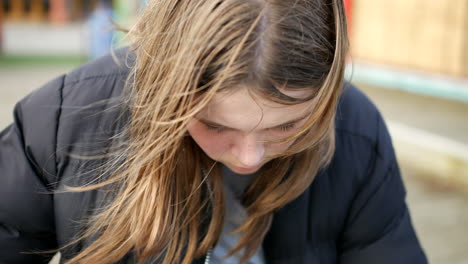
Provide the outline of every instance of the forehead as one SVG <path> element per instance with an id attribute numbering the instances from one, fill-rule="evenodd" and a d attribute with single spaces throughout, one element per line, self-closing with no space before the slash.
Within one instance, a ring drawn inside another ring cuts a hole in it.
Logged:
<path id="1" fill-rule="evenodd" d="M 200 117 L 219 124 L 233 128 L 246 131 L 254 129 L 259 129 L 270 128 L 304 116 L 305 114 L 311 113 L 314 102 L 313 100 L 295 105 L 286 105 L 274 102 L 272 100 L 250 93 L 248 88 L 240 88 L 224 90 L 216 94 L 204 110 L 200 113 Z M 310 93 L 302 91 L 283 91 L 286 95 L 294 97 L 307 97 Z"/>

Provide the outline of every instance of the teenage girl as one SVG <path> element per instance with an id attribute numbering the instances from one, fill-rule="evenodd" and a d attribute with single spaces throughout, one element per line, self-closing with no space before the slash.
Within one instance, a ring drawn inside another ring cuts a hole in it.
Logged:
<path id="1" fill-rule="evenodd" d="M 389 136 L 381 115 L 363 94 L 343 79 L 348 42 L 343 0 L 152 0 L 129 33 L 130 47 L 87 64 L 50 82 L 18 103 L 15 109 L 15 122 L 0 133 L 0 263 L 47 263 L 55 251 L 60 250 L 62 263 L 164 263 L 202 263 L 413 264 L 427 263 L 412 226 L 405 200 L 405 192 Z"/>

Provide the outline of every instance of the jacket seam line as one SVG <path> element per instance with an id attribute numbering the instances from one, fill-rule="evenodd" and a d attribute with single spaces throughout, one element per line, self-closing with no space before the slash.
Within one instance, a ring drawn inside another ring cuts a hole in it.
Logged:
<path id="1" fill-rule="evenodd" d="M 346 130 L 341 129 L 337 129 L 337 132 L 340 133 L 344 134 L 348 136 L 361 138 L 367 141 L 368 141 L 368 143 L 371 148 L 376 144 L 376 140 L 369 136 L 356 133 Z M 379 155 L 380 155 L 377 151 L 373 150 Z"/>
<path id="2" fill-rule="evenodd" d="M 385 169 L 384 175 L 380 181 L 376 184 L 377 186 L 368 196 L 366 200 L 363 202 L 361 207 L 360 207 L 356 210 L 357 212 L 353 218 L 353 219 L 350 219 L 350 222 L 353 222 L 355 220 L 354 218 L 358 216 L 363 209 L 379 190 L 383 187 L 383 183 L 390 179 L 388 178 L 393 166 L 391 166 Z M 367 181 L 362 181 L 365 183 L 361 185 L 356 193 L 357 194 L 359 194 Z M 371 175 L 373 171 L 371 168 L 371 172 L 367 175 L 366 180 L 369 176 L 370 173 Z M 380 157 L 376 157 L 375 162 L 376 163 L 378 162 L 379 158 Z"/>
<path id="3" fill-rule="evenodd" d="M 400 224 L 404 217 L 406 209 L 406 204 L 403 202 L 399 207 L 398 214 L 395 214 L 393 218 L 389 220 L 389 221 L 388 225 L 384 228 L 378 236 L 380 238 L 386 235 L 394 229 L 392 228 L 394 228 Z M 392 165 L 387 172 L 388 173 L 394 173 L 396 169 L 397 171 L 397 167 L 396 165 Z"/>
<path id="4" fill-rule="evenodd" d="M 78 79 L 70 80 L 67 82 L 65 82 L 65 85 L 72 85 L 78 83 L 82 81 L 86 81 L 90 80 L 95 79 L 106 77 L 113 77 L 123 75 L 128 75 L 128 73 L 124 72 L 122 72 L 120 73 L 106 74 L 89 76 L 82 78 Z"/>
<path id="5" fill-rule="evenodd" d="M 383 122 L 381 118 L 379 118 L 379 115 L 377 111 L 376 115 L 376 119 L 375 136 L 373 139 L 371 136 L 360 134 L 341 128 L 336 128 L 336 132 L 342 133 L 351 136 L 362 138 L 368 141 L 371 148 L 374 148 L 373 152 L 376 154 L 376 159 L 378 158 L 382 158 L 382 154 L 378 146 L 379 140 L 379 136 L 381 132 L 381 127 L 383 126 Z M 391 161 L 393 162 L 395 158 L 393 157 Z"/>
<path id="6" fill-rule="evenodd" d="M 353 196 L 352 203 L 356 200 L 356 198 L 362 190 L 368 181 L 369 177 L 372 175 L 376 165 L 382 157 L 380 151 L 377 149 L 379 148 L 378 143 L 378 139 L 380 131 L 379 119 L 377 114 L 377 117 L 375 131 L 376 131 L 375 136 L 375 141 L 373 141 L 368 137 L 361 135 L 350 133 L 355 136 L 359 136 L 367 139 L 372 142 L 370 145 L 372 153 L 376 154 L 370 161 L 365 171 L 365 176 L 362 181 L 357 187 L 356 191 Z M 348 223 L 353 222 L 355 217 L 357 217 L 369 199 L 367 199 L 365 203 L 358 209 L 356 214 L 351 218 L 347 220 Z M 379 186 L 387 179 L 387 174 L 391 167 L 391 166 L 385 169 L 385 175 L 381 181 L 379 182 Z M 370 196 L 373 196 L 380 187 L 378 187 Z"/>

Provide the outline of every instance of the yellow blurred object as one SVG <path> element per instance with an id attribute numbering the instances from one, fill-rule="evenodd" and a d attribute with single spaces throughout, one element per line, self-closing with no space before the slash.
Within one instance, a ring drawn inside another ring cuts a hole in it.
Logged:
<path id="1" fill-rule="evenodd" d="M 30 6 L 31 4 L 30 12 L 29 16 L 32 21 L 37 21 L 39 22 L 44 20 L 45 16 L 45 9 L 42 0 L 30 0 Z"/>
<path id="2" fill-rule="evenodd" d="M 10 1 L 10 7 L 11 9 L 7 18 L 11 20 L 16 21 L 21 20 L 24 16 L 24 1 L 22 0 L 16 0 L 14 1 Z"/>
<path id="3" fill-rule="evenodd" d="M 100 0 L 89 0 L 87 3 L 87 9 L 89 10 L 85 10 L 85 4 L 84 6 L 83 0 L 75 0 L 71 1 L 71 3 L 72 8 L 71 9 L 71 15 L 73 20 L 78 20 L 82 19 L 85 14 L 91 12 L 95 9 L 97 4 Z"/>
<path id="4" fill-rule="evenodd" d="M 352 48 L 353 57 L 370 61 L 390 64 L 463 77 L 468 77 L 468 58 L 466 48 L 468 44 L 468 19 L 466 18 L 468 10 L 468 0 L 434 0 L 430 1 L 424 0 L 354 0 Z"/>
<path id="5" fill-rule="evenodd" d="M 1 28 L 3 27 L 1 27 L 5 14 L 4 6 L 3 3 L 0 3 L 0 36 L 1 34 Z"/>
<path id="6" fill-rule="evenodd" d="M 76 20 L 81 19 L 84 13 L 83 10 L 84 6 L 83 5 L 83 1 L 81 0 L 73 0 L 72 5 L 72 16 L 73 20 Z"/>

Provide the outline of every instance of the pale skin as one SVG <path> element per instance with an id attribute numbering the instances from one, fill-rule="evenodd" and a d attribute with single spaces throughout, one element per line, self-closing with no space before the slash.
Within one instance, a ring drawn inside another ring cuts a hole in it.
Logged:
<path id="1" fill-rule="evenodd" d="M 189 121 L 188 132 L 201 149 L 211 158 L 223 164 L 233 171 L 239 174 L 249 174 L 254 173 L 275 156 L 286 151 L 293 142 L 277 143 L 270 142 L 290 136 L 304 124 L 310 115 L 314 104 L 313 100 L 293 105 L 284 105 L 250 94 L 247 88 L 240 87 L 221 92 L 215 95 L 209 105 L 194 118 Z M 300 91 L 282 90 L 287 95 L 300 98 L 308 96 L 309 91 Z"/>

